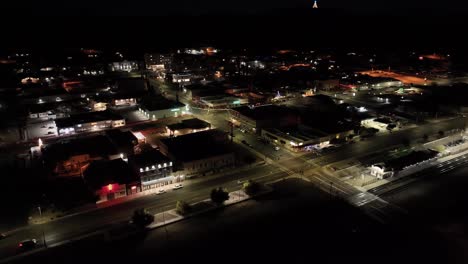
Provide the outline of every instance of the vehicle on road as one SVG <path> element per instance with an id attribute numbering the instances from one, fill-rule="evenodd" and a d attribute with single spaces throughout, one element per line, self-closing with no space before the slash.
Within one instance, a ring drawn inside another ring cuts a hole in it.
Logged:
<path id="1" fill-rule="evenodd" d="M 163 189 L 161 189 L 157 191 L 158 196 L 160 194 L 166 193 L 164 192 L 167 192 Z"/>
<path id="2" fill-rule="evenodd" d="M 176 184 L 173 188 L 173 190 L 176 190 L 181 188 L 184 186 L 181 184 Z"/>
<path id="3" fill-rule="evenodd" d="M 242 129 L 238 129 L 243 133 L 246 133 L 246 130 Z"/>
<path id="4" fill-rule="evenodd" d="M 250 147 L 251 147 L 253 146 L 244 140 L 241 141 L 241 142 L 246 145 Z"/>
<path id="5" fill-rule="evenodd" d="M 29 239 L 27 240 L 21 241 L 18 246 L 20 250 L 29 250 L 37 246 L 37 240 L 35 239 Z"/>
<path id="6" fill-rule="evenodd" d="M 279 151 L 281 149 L 277 146 L 274 147 L 275 151 Z"/>
<path id="7" fill-rule="evenodd" d="M 0 236 L 0 240 L 2 240 L 6 238 L 8 236 L 5 234 L 1 233 Z"/>

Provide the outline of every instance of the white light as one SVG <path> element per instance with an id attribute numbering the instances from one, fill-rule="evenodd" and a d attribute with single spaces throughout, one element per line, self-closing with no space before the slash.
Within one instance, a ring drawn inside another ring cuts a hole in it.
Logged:
<path id="1" fill-rule="evenodd" d="M 161 168 L 161 164 L 158 164 L 158 168 Z"/>
<path id="2" fill-rule="evenodd" d="M 146 166 L 145 171 L 149 171 L 149 167 L 147 167 Z"/>
<path id="3" fill-rule="evenodd" d="M 169 166 L 172 166 L 172 160 L 169 164 Z"/>
<path id="4" fill-rule="evenodd" d="M 164 167 L 167 167 L 167 163 L 164 163 Z"/>
<path id="5" fill-rule="evenodd" d="M 144 172 L 143 168 L 140 168 L 140 172 Z"/>
<path id="6" fill-rule="evenodd" d="M 155 170 L 156 169 L 155 165 L 152 165 L 152 169 Z"/>

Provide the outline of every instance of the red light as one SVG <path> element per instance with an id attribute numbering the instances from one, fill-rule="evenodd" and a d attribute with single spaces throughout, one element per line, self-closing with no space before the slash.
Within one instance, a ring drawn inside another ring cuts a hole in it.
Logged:
<path id="1" fill-rule="evenodd" d="M 131 189 L 134 190 L 136 189 L 136 186 L 132 186 Z"/>
<path id="2" fill-rule="evenodd" d="M 21 243 L 20 242 L 19 247 L 22 247 L 24 245 Z"/>
<path id="3" fill-rule="evenodd" d="M 110 183 L 107 187 L 107 188 L 110 192 L 113 188 L 113 185 L 111 184 Z"/>

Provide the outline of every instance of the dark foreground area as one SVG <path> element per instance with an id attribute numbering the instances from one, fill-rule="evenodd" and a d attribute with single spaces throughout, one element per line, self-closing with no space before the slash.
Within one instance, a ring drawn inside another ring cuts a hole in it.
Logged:
<path id="1" fill-rule="evenodd" d="M 329 196 L 316 189 L 312 184 L 298 180 L 288 180 L 274 185 L 275 191 L 263 197 L 236 205 L 211 213 L 120 241 L 106 242 L 104 237 L 96 236 L 58 248 L 51 249 L 19 260 L 13 263 L 101 263 L 136 263 L 140 261 L 182 263 L 362 263 L 455 263 L 442 243 L 444 240 L 413 224 L 395 226 L 378 224 L 354 208 L 339 200 Z"/>

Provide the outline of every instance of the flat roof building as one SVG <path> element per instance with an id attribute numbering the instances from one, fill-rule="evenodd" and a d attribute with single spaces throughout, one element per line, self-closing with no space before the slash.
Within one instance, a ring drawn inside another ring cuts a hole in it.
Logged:
<path id="1" fill-rule="evenodd" d="M 265 105 L 256 107 L 243 106 L 230 109 L 231 120 L 236 126 L 243 127 L 248 131 L 260 134 L 262 129 L 267 128 L 278 128 L 295 127 L 300 124 L 300 119 L 298 113 L 292 109 L 284 106 L 270 105 Z"/>
<path id="2" fill-rule="evenodd" d="M 141 100 L 139 111 L 141 112 L 147 117 L 152 120 L 155 120 L 163 118 L 173 117 L 177 117 L 186 114 L 189 110 L 187 106 L 179 102 L 169 100 L 161 96 L 156 96 L 154 97 L 146 97 Z"/>
<path id="3" fill-rule="evenodd" d="M 97 112 L 91 112 L 71 115 L 67 118 L 63 118 L 55 120 L 56 127 L 59 135 L 68 134 L 97 131 L 113 128 L 120 127 L 125 125 L 125 119 L 121 116 L 116 114 L 109 111 L 99 111 Z"/>
<path id="4" fill-rule="evenodd" d="M 219 169 L 233 166 L 235 162 L 234 153 L 229 149 L 228 144 L 229 141 L 227 133 L 219 130 L 207 130 L 199 132 L 175 137 L 160 139 L 158 144 L 162 153 L 166 155 L 177 162 L 179 171 L 180 170 L 186 175 L 203 174 L 213 172 Z"/>

